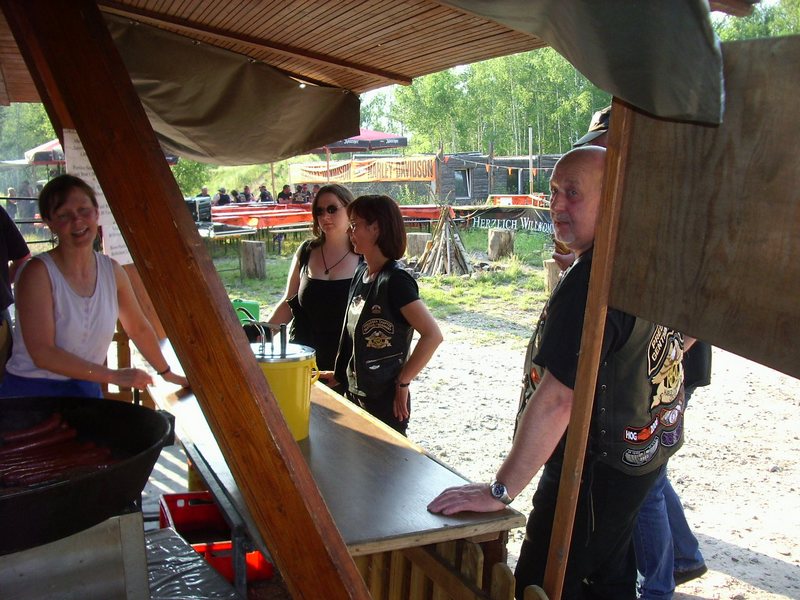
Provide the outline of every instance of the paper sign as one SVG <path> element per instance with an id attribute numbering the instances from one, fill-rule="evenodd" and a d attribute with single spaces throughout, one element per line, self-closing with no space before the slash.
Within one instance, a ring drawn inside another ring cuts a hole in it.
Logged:
<path id="1" fill-rule="evenodd" d="M 133 262 L 122 234 L 114 219 L 105 197 L 104 193 L 94 173 L 91 165 L 76 131 L 69 129 L 64 129 L 64 136 L 65 147 L 64 149 L 67 172 L 82 179 L 94 190 L 99 206 L 99 221 L 102 231 L 104 253 L 114 259 L 121 264 L 129 264 Z"/>

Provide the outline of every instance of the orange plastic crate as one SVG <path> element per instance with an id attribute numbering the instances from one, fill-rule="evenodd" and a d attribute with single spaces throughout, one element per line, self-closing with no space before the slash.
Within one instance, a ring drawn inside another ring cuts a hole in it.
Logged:
<path id="1" fill-rule="evenodd" d="M 202 555 L 209 564 L 230 582 L 234 582 L 234 573 L 232 551 L 232 542 L 228 541 L 216 542 L 191 545 L 195 550 Z M 258 550 L 246 553 L 246 578 L 247 582 L 259 581 L 271 578 L 275 572 L 273 566 Z"/>

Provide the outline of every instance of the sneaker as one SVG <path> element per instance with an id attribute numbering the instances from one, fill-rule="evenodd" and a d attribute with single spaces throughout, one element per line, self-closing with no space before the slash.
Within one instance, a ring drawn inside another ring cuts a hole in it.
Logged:
<path id="1" fill-rule="evenodd" d="M 683 571 L 674 571 L 673 576 L 675 581 L 675 585 L 678 586 L 702 576 L 708 571 L 707 566 L 704 564 L 696 568 Z"/>

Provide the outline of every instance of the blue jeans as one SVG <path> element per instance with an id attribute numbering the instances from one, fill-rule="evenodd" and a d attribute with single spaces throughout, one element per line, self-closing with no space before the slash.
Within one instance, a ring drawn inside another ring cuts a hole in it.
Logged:
<path id="1" fill-rule="evenodd" d="M 704 559 L 700 551 L 698 542 L 687 523 L 681 503 L 668 478 L 666 467 L 656 481 L 647 496 L 640 510 L 633 535 L 637 566 L 643 577 L 641 589 L 641 600 L 672 600 L 675 587 L 673 572 L 698 568 L 704 564 Z"/>

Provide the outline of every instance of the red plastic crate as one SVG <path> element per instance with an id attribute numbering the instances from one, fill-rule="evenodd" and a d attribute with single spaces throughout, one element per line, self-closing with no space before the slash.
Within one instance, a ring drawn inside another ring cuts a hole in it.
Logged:
<path id="1" fill-rule="evenodd" d="M 230 529 L 209 491 L 203 491 L 179 494 L 163 494 L 160 500 L 160 506 L 159 523 L 161 528 L 171 527 L 190 543 L 230 540 Z"/>
<path id="2" fill-rule="evenodd" d="M 202 555 L 211 566 L 232 583 L 234 578 L 230 529 L 212 495 L 206 491 L 178 494 L 163 494 L 160 501 L 159 524 L 161 528 L 171 527 L 192 545 L 195 550 Z M 274 572 L 273 565 L 258 551 L 246 553 L 246 581 L 257 581 L 271 578 Z"/>
<path id="3" fill-rule="evenodd" d="M 204 557 L 209 564 L 230 582 L 234 582 L 234 573 L 232 551 L 232 544 L 229 540 L 221 542 L 213 542 L 206 544 L 192 544 L 193 548 Z M 247 582 L 259 581 L 271 578 L 274 573 L 273 565 L 258 551 L 254 551 L 246 553 L 246 578 Z"/>

